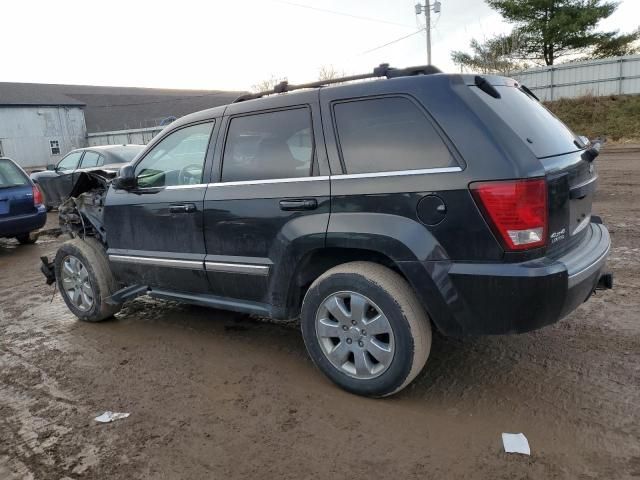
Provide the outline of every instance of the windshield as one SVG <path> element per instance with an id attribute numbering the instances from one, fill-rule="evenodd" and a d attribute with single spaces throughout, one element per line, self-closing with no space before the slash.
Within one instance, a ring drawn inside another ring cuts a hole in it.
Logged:
<path id="1" fill-rule="evenodd" d="M 112 153 L 119 157 L 122 161 L 122 163 L 129 163 L 144 149 L 144 145 L 139 147 L 130 147 L 115 149 L 112 150 Z"/>
<path id="2" fill-rule="evenodd" d="M 28 185 L 29 183 L 28 177 L 11 161 L 6 159 L 0 159 L 0 188 L 5 188 Z"/>

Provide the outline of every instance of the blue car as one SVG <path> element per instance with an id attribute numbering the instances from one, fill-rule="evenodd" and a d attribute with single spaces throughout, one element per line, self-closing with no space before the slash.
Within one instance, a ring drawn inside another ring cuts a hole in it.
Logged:
<path id="1" fill-rule="evenodd" d="M 42 195 L 39 189 L 19 166 L 9 158 L 0 158 L 0 238 L 15 238 L 22 244 L 34 243 L 38 238 L 33 232 L 43 227 L 46 222 L 46 209 L 43 203 Z"/>

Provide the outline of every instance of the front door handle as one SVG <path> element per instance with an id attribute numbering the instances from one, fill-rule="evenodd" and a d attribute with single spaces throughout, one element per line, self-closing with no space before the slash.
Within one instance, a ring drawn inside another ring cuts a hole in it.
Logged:
<path id="1" fill-rule="evenodd" d="M 169 206 L 169 212 L 172 213 L 192 213 L 196 212 L 197 209 L 195 204 L 191 203 L 188 203 L 184 204 L 174 204 Z"/>
<path id="2" fill-rule="evenodd" d="M 307 198 L 305 199 L 297 199 L 281 200 L 279 203 L 281 210 L 286 211 L 292 211 L 313 210 L 318 207 L 318 201 L 314 198 Z"/>

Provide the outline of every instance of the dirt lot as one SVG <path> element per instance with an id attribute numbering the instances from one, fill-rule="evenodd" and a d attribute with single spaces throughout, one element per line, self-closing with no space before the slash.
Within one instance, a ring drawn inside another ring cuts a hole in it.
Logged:
<path id="1" fill-rule="evenodd" d="M 236 314 L 145 299 L 134 300 L 115 320 L 100 324 L 78 323 L 52 288 L 45 286 L 37 265 L 39 255 L 51 254 L 62 240 L 45 236 L 37 245 L 22 247 L 11 241 L 0 242 L 0 479 L 108 478 L 112 479 L 289 478 L 434 478 L 541 479 L 546 478 L 623 479 L 640 477 L 640 188 L 640 150 L 615 153 L 610 150 L 597 159 L 602 179 L 595 209 L 607 221 L 615 241 L 609 263 L 617 279 L 615 291 L 600 293 L 559 324 L 526 335 L 464 339 L 437 338 L 425 371 L 409 389 L 388 400 L 369 400 L 350 395 L 331 385 L 308 361 L 297 325 L 273 325 Z M 500 432 L 525 432 L 532 449 L 532 457 L 504 454 Z M 131 412 L 131 417 L 108 425 L 97 424 L 92 418 L 106 410 Z"/>

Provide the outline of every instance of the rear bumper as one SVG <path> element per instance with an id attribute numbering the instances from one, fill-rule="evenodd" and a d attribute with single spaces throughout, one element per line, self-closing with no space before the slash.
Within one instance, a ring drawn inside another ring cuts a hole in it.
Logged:
<path id="1" fill-rule="evenodd" d="M 38 206 L 35 213 L 16 216 L 0 219 L 0 237 L 12 237 L 27 233 L 41 228 L 45 225 L 47 217 L 45 206 Z"/>
<path id="2" fill-rule="evenodd" d="M 604 270 L 610 247 L 610 237 L 605 225 L 591 223 L 588 231 L 583 240 L 569 252 L 557 259 L 543 258 L 516 264 L 479 264 L 448 262 L 404 262 L 401 268 L 408 267 L 407 275 L 437 327 L 444 333 L 450 335 L 473 335 L 519 333 L 533 330 L 556 322 L 574 310 L 590 296 L 595 289 Z M 427 280 L 416 265 L 408 265 L 417 263 L 432 281 Z M 423 281 L 430 285 L 435 288 L 424 288 Z"/>

